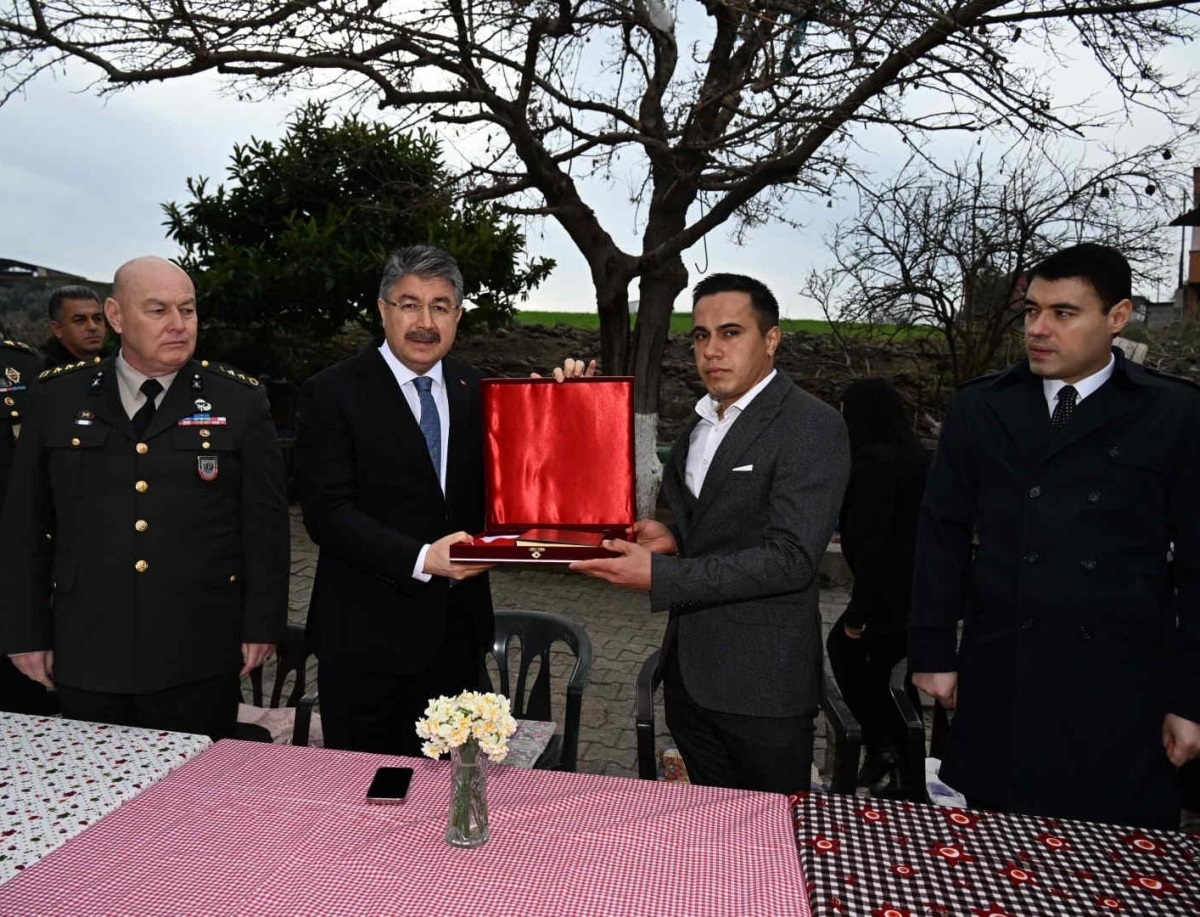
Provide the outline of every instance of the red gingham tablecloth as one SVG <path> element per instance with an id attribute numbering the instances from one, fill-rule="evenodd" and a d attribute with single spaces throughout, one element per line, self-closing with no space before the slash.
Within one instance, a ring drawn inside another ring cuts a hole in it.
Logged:
<path id="1" fill-rule="evenodd" d="M 493 766 L 488 775 L 491 842 L 475 850 L 454 849 L 442 841 L 449 801 L 449 763 L 323 749 L 221 741 L 0 889 L 0 914 L 10 917 L 29 915 L 285 915 L 289 917 L 475 913 L 493 915 L 576 914 L 731 914 L 810 915 L 786 797 L 780 795 Z M 416 769 L 406 804 L 370 806 L 362 798 L 377 766 L 401 764 Z"/>

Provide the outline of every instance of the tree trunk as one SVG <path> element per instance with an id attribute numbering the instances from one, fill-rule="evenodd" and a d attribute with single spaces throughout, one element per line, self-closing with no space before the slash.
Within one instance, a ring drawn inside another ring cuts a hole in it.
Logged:
<path id="1" fill-rule="evenodd" d="M 640 298 L 636 328 L 634 334 L 632 371 L 636 378 L 635 397 L 635 433 L 637 469 L 637 511 L 640 518 L 653 518 L 662 477 L 662 466 L 657 456 L 657 420 L 663 357 L 670 327 L 671 313 L 676 296 L 687 286 L 688 274 L 681 257 L 676 257 L 640 277 Z"/>

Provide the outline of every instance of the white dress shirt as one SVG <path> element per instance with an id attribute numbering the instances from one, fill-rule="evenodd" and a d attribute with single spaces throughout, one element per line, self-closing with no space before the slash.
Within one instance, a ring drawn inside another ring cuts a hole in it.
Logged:
<path id="1" fill-rule="evenodd" d="M 114 361 L 120 399 L 127 416 L 131 419 L 146 402 L 146 397 L 140 390 L 142 385 L 149 377 L 136 370 L 124 359 L 123 352 L 119 351 Z M 161 376 L 155 377 L 164 388 L 155 399 L 155 408 L 160 407 L 163 399 L 178 373 L 174 372 Z"/>
<path id="2" fill-rule="evenodd" d="M 1077 394 L 1077 404 L 1096 391 L 1111 377 L 1115 366 L 1115 357 L 1110 354 L 1110 360 L 1104 368 L 1074 384 Z M 1058 394 L 1068 383 L 1060 379 L 1043 379 L 1043 391 L 1049 413 L 1053 416 Z"/>
<path id="3" fill-rule="evenodd" d="M 441 438 L 441 466 L 438 470 L 439 483 L 444 494 L 447 463 L 450 421 L 448 402 L 442 364 L 440 360 L 424 375 L 433 381 L 431 393 L 439 415 Z M 414 383 L 417 374 L 403 364 L 393 353 L 385 340 L 378 350 L 391 371 L 418 425 L 421 419 L 419 394 Z M 430 546 L 426 544 L 419 553 L 414 567 L 413 578 L 427 583 L 433 577 L 423 572 L 426 556 Z"/>
<path id="4" fill-rule="evenodd" d="M 702 488 L 714 455 L 733 424 L 761 390 L 773 379 L 777 371 L 773 369 L 767 375 L 730 406 L 719 416 L 717 409 L 719 402 L 708 394 L 698 401 L 695 410 L 700 418 L 689 439 L 689 447 L 685 469 L 685 482 L 692 495 L 698 497 Z"/>

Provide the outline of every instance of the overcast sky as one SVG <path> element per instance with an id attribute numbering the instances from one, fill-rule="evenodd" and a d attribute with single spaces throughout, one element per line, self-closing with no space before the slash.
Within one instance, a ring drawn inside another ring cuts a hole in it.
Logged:
<path id="1" fill-rule="evenodd" d="M 178 255 L 178 249 L 164 236 L 162 202 L 185 200 L 187 177 L 203 176 L 221 182 L 234 142 L 278 137 L 301 96 L 246 103 L 222 95 L 215 78 L 206 76 L 136 87 L 101 100 L 88 85 L 87 70 L 79 66 L 58 79 L 43 78 L 0 109 L 0 255 L 98 279 L 109 279 L 116 265 L 140 254 Z M 815 317 L 816 309 L 798 296 L 804 270 L 825 260 L 822 238 L 833 218 L 847 215 L 855 202 L 850 199 L 828 210 L 819 203 L 795 208 L 794 215 L 809 225 L 802 232 L 778 225 L 757 230 L 741 248 L 729 242 L 724 228 L 708 235 L 707 256 L 699 245 L 685 256 L 693 284 L 705 269 L 739 271 L 760 277 L 775 290 L 786 317 Z M 546 219 L 527 227 L 529 254 L 554 257 L 559 265 L 549 281 L 533 294 L 526 309 L 595 310 L 585 263 L 554 222 Z M 592 198 L 603 222 L 626 249 L 634 252 L 634 212 L 621 187 Z M 898 150 L 890 157 L 885 147 L 874 166 L 882 172 L 900 165 Z M 1192 48 L 1173 55 L 1180 68 Z"/>

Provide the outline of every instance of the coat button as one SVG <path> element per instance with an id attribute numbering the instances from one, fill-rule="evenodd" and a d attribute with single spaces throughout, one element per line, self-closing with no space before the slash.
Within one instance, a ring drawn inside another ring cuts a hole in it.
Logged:
<path id="1" fill-rule="evenodd" d="M 134 484 L 135 490 L 139 493 L 143 493 L 147 492 L 149 488 L 149 484 L 144 480 L 139 480 Z"/>
<path id="2" fill-rule="evenodd" d="M 1120 450 L 1119 446 L 1113 445 L 1108 449 L 1108 453 L 1109 457 L 1113 458 L 1117 458 L 1120 454 Z"/>
<path id="3" fill-rule="evenodd" d="M 1035 563 L 1039 561 L 1041 555 L 1036 551 L 1030 551 L 1023 556 L 1023 561 L 1027 563 Z"/>
<path id="4" fill-rule="evenodd" d="M 212 435 L 208 428 L 202 428 L 198 431 L 198 435 L 203 438 L 208 438 Z"/>
<path id="5" fill-rule="evenodd" d="M 1101 495 L 1099 491 L 1090 491 L 1087 496 L 1087 501 L 1094 504 L 1099 502 L 1101 498 Z"/>
<path id="6" fill-rule="evenodd" d="M 143 455 L 147 454 L 149 450 L 149 446 L 145 442 L 140 442 L 136 444 L 135 449 L 137 453 Z"/>
<path id="7" fill-rule="evenodd" d="M 8 406 L 15 406 L 15 400 L 10 396 L 6 396 L 4 399 L 4 404 Z"/>
<path id="8" fill-rule="evenodd" d="M 1086 627 L 1080 627 L 1078 633 L 1080 639 L 1084 641 L 1088 641 L 1092 639 L 1092 635 L 1090 630 Z"/>
<path id="9" fill-rule="evenodd" d="M 203 441 L 200 446 L 204 449 L 211 449 L 211 443 L 207 441 Z"/>
<path id="10" fill-rule="evenodd" d="M 1097 566 L 1097 561 L 1093 558 L 1085 558 L 1080 563 L 1081 567 L 1086 570 L 1094 570 Z"/>
<path id="11" fill-rule="evenodd" d="M 1034 617 L 1030 616 L 1022 620 L 1020 624 L 1020 629 L 1024 631 L 1028 631 L 1034 628 L 1036 621 Z"/>
<path id="12" fill-rule="evenodd" d="M 1042 490 L 1040 486 L 1036 486 L 1031 487 L 1029 491 L 1029 497 L 1035 499 L 1041 496 Z"/>
<path id="13" fill-rule="evenodd" d="M 229 583 L 233 584 L 237 582 L 237 575 L 232 573 L 229 577 Z"/>
<path id="14" fill-rule="evenodd" d="M 149 524 L 145 519 L 140 519 L 135 522 L 135 530 L 138 532 L 145 532 L 149 529 Z"/>
<path id="15" fill-rule="evenodd" d="M 148 562 L 143 559 L 140 559 L 134 564 L 136 572 L 141 573 L 146 572 L 149 568 Z"/>
<path id="16" fill-rule="evenodd" d="M 18 410 L 12 410 L 10 413 L 12 418 L 19 418 L 20 414 Z"/>
<path id="17" fill-rule="evenodd" d="M 72 447 L 77 447 L 81 445 L 81 441 L 78 437 L 72 438 L 71 443 Z"/>

